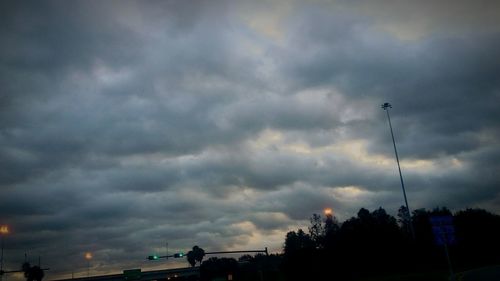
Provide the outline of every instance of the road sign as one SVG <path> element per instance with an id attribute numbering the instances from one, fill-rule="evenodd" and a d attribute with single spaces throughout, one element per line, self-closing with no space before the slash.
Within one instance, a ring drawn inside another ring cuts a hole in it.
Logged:
<path id="1" fill-rule="evenodd" d="M 453 224 L 453 217 L 448 215 L 449 216 L 434 216 L 430 218 L 430 222 L 432 226 L 432 230 L 435 238 L 435 242 L 439 245 L 443 246 L 447 260 L 450 274 L 450 280 L 455 280 L 455 278 L 451 261 L 448 249 L 448 245 L 454 244 L 456 242 L 455 237 L 455 230 Z"/>
<path id="2" fill-rule="evenodd" d="M 124 270 L 123 272 L 124 280 L 128 281 L 133 280 L 140 280 L 142 276 L 142 274 L 141 269 L 132 269 L 128 270 Z"/>
<path id="3" fill-rule="evenodd" d="M 456 243 L 455 234 L 455 229 L 453 225 L 453 216 L 434 216 L 430 218 L 430 221 L 436 244 L 441 245 L 450 245 Z"/>

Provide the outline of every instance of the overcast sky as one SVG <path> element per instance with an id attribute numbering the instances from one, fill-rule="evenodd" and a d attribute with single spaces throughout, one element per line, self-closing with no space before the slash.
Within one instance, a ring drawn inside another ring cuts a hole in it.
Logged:
<path id="1" fill-rule="evenodd" d="M 403 200 L 387 119 L 379 104 L 391 102 L 391 114 L 411 209 L 447 206 L 453 210 L 477 206 L 500 214 L 500 52 L 500 1 L 275 1 L 245 1 L 1 1 L 0 10 L 0 224 L 10 224 L 11 232 L 5 239 L 6 269 L 17 269 L 26 253 L 33 263 L 42 255 L 42 266 L 50 267 L 49 278 L 86 275 L 85 251 L 93 252 L 91 274 L 115 273 L 128 268 L 178 266 L 175 262 L 150 264 L 143 259 L 154 252 L 164 255 L 167 240 L 171 251 L 187 251 L 195 244 L 207 250 L 269 249 L 279 253 L 287 231 L 307 226 L 310 215 L 330 206 L 341 221 L 353 216 L 361 206 L 372 210 L 381 206 L 394 215 Z"/>

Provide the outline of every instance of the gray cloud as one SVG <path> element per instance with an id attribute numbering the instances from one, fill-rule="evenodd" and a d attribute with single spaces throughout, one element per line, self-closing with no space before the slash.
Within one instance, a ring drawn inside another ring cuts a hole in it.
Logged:
<path id="1" fill-rule="evenodd" d="M 369 3 L 268 1 L 265 5 L 219 1 L 215 3 L 166 1 L 158 2 L 15 2 L 0 3 L 1 38 L 0 52 L 0 224 L 9 224 L 13 231 L 6 239 L 6 267 L 16 268 L 28 250 L 32 259 L 41 254 L 43 263 L 51 267 L 50 278 L 85 272 L 84 252 L 93 251 L 92 272 L 107 273 L 135 267 L 154 268 L 165 266 L 143 262 L 148 253 L 161 252 L 167 240 L 172 251 L 184 251 L 196 244 L 208 250 L 266 247 L 279 252 L 287 230 L 307 227 L 308 216 L 330 206 L 341 220 L 351 217 L 361 206 L 372 209 L 382 206 L 392 213 L 403 203 L 386 117 L 378 105 L 387 101 L 394 105 L 391 113 L 411 206 L 417 208 L 445 205 L 452 208 L 483 207 L 499 213 L 498 153 L 499 119 L 499 30 L 494 10 L 465 2 L 446 12 L 447 3 L 387 5 L 384 1 Z M 409 9 L 415 16 L 407 17 Z"/>

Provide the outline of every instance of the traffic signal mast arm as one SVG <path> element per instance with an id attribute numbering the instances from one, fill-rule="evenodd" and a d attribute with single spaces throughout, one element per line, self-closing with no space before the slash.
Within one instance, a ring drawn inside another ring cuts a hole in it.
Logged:
<path id="1" fill-rule="evenodd" d="M 243 253 L 266 253 L 264 254 L 268 255 L 268 251 L 266 246 L 265 250 L 253 250 L 235 251 L 222 251 L 212 252 L 208 252 L 204 253 L 207 255 L 212 254 L 226 254 Z"/>
<path id="2" fill-rule="evenodd" d="M 154 255 L 148 256 L 147 260 L 157 260 L 163 258 L 167 259 L 170 258 L 179 258 L 184 257 L 184 253 L 176 253 L 172 255 L 168 255 L 160 256 Z"/>
<path id="3" fill-rule="evenodd" d="M 211 252 L 207 252 L 203 253 L 206 255 L 217 254 L 225 254 L 244 253 L 264 253 L 268 256 L 268 251 L 267 247 L 263 250 L 254 250 L 234 251 L 223 251 Z M 176 253 L 172 255 L 157 256 L 157 255 L 148 256 L 147 260 L 157 260 L 163 258 L 167 259 L 170 258 L 181 258 L 185 256 L 184 253 L 180 252 L 181 253 Z"/>

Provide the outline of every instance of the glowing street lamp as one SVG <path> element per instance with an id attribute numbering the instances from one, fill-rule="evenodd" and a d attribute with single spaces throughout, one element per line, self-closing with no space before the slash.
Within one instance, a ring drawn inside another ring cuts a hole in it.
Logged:
<path id="1" fill-rule="evenodd" d="M 9 227 L 6 225 L 0 225 L 1 246 L 1 254 L 0 259 L 1 257 L 0 264 L 0 272 L 1 272 L 0 276 L 0 280 L 2 279 L 3 273 L 4 254 L 4 236 L 8 234 L 9 234 Z"/>
<path id="2" fill-rule="evenodd" d="M 85 256 L 85 258 L 87 261 L 87 277 L 89 277 L 90 269 L 90 261 L 93 257 L 92 253 L 88 252 L 86 252 L 84 258 Z"/>
<path id="3" fill-rule="evenodd" d="M 90 260 L 93 258 L 92 253 L 88 252 L 86 253 L 85 254 L 85 259 Z"/>
<path id="4" fill-rule="evenodd" d="M 325 208 L 324 211 L 325 216 L 332 216 L 333 214 L 333 210 L 330 208 Z"/>

